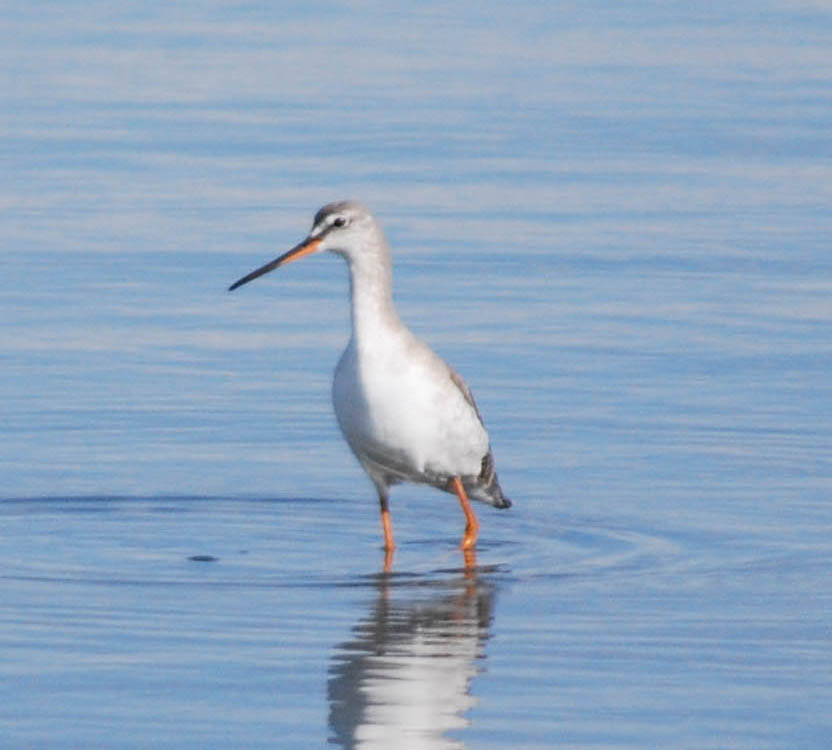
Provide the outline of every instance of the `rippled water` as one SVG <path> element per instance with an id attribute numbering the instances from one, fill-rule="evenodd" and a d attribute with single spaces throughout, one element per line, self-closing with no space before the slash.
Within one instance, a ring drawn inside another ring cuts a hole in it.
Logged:
<path id="1" fill-rule="evenodd" d="M 309 5 L 287 11 L 255 5 L 107 4 L 24 5 L 0 11 L 4 62 L 0 188 L 0 640 L 0 748 L 124 747 L 705 748 L 826 748 L 831 740 L 832 343 L 830 10 L 821 2 L 744 4 L 704 9 L 674 3 L 472 6 Z M 375 494 L 339 436 L 329 402 L 330 374 L 348 334 L 346 269 L 337 257 L 308 258 L 228 296 L 227 284 L 299 241 L 322 202 L 358 196 L 378 214 L 395 248 L 396 294 L 402 317 L 467 377 L 485 417 L 511 510 L 477 507 L 482 529 L 475 565 L 467 568 L 457 547 L 464 519 L 452 496 L 421 488 L 395 488 L 391 504 L 400 549 L 385 574 Z"/>

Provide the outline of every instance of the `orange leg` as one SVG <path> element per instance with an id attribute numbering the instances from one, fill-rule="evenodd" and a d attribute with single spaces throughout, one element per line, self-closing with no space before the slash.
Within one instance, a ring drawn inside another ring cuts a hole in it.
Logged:
<path id="1" fill-rule="evenodd" d="M 467 494 L 459 477 L 455 476 L 450 480 L 450 484 L 457 495 L 461 504 L 467 520 L 464 536 L 461 543 L 462 550 L 471 550 L 475 547 L 478 535 L 479 528 L 479 524 L 470 504 Z"/>
<path id="2" fill-rule="evenodd" d="M 382 523 L 385 543 L 384 546 L 387 551 L 392 552 L 395 548 L 394 538 L 393 536 L 391 518 L 389 510 L 386 506 L 381 512 Z"/>
<path id="3" fill-rule="evenodd" d="M 386 496 L 382 500 L 381 515 L 385 544 L 385 556 L 383 569 L 385 573 L 390 573 L 392 568 L 392 560 L 395 547 L 392 529 L 391 517 Z"/>
<path id="4" fill-rule="evenodd" d="M 384 536 L 384 546 L 389 558 L 395 547 L 391 518 L 389 508 L 389 501 L 386 487 L 381 486 L 377 486 L 380 505 L 382 525 Z"/>

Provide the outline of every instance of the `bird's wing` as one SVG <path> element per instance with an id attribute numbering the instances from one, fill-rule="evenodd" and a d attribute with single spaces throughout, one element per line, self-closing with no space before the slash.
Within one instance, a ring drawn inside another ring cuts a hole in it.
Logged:
<path id="1" fill-rule="evenodd" d="M 468 404 L 472 407 L 481 425 L 484 425 L 482 418 L 472 393 L 467 384 L 459 373 L 451 367 L 448 366 L 451 381 L 455 384 L 460 391 Z"/>

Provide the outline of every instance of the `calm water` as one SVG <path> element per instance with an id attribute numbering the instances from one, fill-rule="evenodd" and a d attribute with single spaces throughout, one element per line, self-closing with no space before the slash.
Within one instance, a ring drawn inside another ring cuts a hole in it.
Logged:
<path id="1" fill-rule="evenodd" d="M 832 211 L 832 8 L 824 1 L 738 3 L 699 11 L 685 3 L 423 4 L 415 11 L 374 3 L 302 5 L 285 11 L 255 4 L 31 3 L 0 9 L 0 131 L 0 639 L 0 748 L 310 748 L 828 748 L 832 742 Z M 312 257 L 230 295 L 227 284 L 301 240 L 321 203 L 348 196 L 363 199 L 381 218 L 396 252 L 396 295 L 403 318 L 467 376 L 486 419 L 511 511 L 478 507 L 482 528 L 476 568 L 466 570 L 457 548 L 463 518 L 451 496 L 411 486 L 394 490 L 392 512 L 400 545 L 391 575 L 384 575 L 374 491 L 339 438 L 329 401 L 330 374 L 348 334 L 346 269 L 337 257 Z"/>

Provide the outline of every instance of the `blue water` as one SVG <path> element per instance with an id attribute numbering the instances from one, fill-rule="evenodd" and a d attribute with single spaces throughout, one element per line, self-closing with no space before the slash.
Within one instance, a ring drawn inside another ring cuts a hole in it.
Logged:
<path id="1" fill-rule="evenodd" d="M 832 740 L 832 380 L 832 58 L 828 51 L 832 14 L 824 2 L 699 6 L 677 3 L 335 5 L 29 3 L 0 10 L 0 94 L 0 530 L 0 748 L 150 747 L 539 748 L 827 748 Z M 396 297 L 403 318 L 466 376 L 485 417 L 510 511 L 476 506 L 482 527 L 475 567 L 466 569 L 457 546 L 464 522 L 453 497 L 420 487 L 396 487 L 391 504 L 399 549 L 386 575 L 375 493 L 341 439 L 329 403 L 331 372 L 348 335 L 347 270 L 336 256 L 309 258 L 229 295 L 227 284 L 302 240 L 319 205 L 343 197 L 360 198 L 378 215 L 395 249 Z"/>

